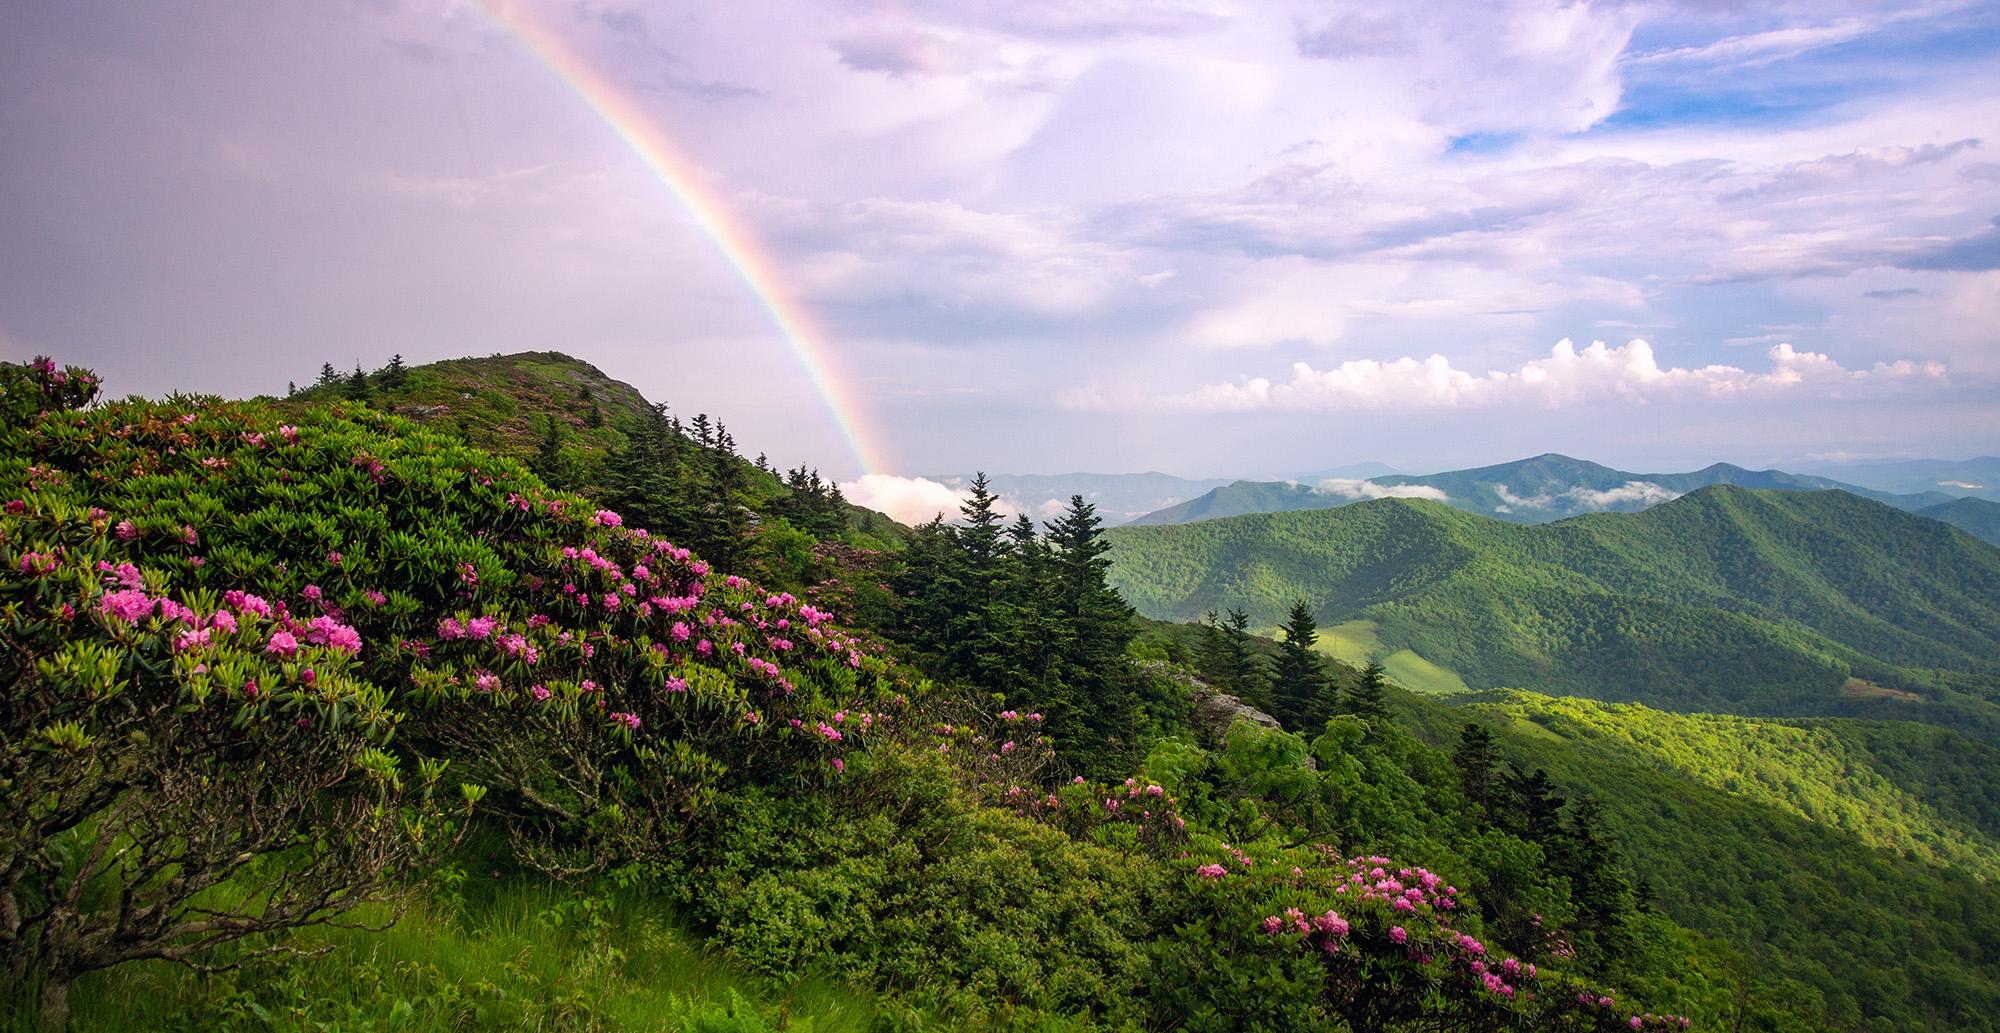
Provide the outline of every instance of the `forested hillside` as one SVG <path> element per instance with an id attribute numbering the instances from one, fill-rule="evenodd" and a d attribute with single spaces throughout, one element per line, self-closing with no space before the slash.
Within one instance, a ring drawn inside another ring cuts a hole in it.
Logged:
<path id="1" fill-rule="evenodd" d="M 1459 675 L 1474 688 L 1514 686 L 1670 707 L 1764 713 L 1879 713 L 1938 720 L 1988 722 L 2000 683 L 2000 551 L 1936 523 L 1840 492 L 1759 492 L 1718 485 L 1639 514 L 1602 514 L 1536 527 L 1509 525 L 1422 500 L 1382 499 L 1337 509 L 1256 515 L 1170 527 L 1119 528 L 1110 532 L 1113 582 L 1142 615 L 1185 621 L 1217 608 L 1242 608 L 1255 628 L 1275 627 L 1295 600 L 1305 599 L 1322 625 L 1363 622 L 1386 650 L 1408 650 Z"/>

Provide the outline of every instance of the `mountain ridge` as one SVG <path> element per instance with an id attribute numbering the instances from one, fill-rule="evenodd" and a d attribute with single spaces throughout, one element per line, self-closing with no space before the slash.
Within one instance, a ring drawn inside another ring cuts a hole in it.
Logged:
<path id="1" fill-rule="evenodd" d="M 1826 478 L 1771 469 L 1753 470 L 1725 462 L 1682 473 L 1643 473 L 1624 471 L 1559 453 L 1547 452 L 1517 461 L 1426 475 L 1395 475 L 1313 484 L 1240 480 L 1181 503 L 1133 519 L 1132 525 L 1151 526 L 1247 514 L 1336 507 L 1374 497 L 1426 497 L 1466 511 L 1517 523 L 1546 523 L 1592 512 L 1636 512 L 1713 484 L 1731 484 L 1755 489 L 1797 491 L 1842 490 L 1908 511 L 1956 525 L 1992 544 L 2000 544 L 2000 532 L 1989 528 L 2000 524 L 1980 507 L 1948 507 L 1955 497 L 1942 492 L 1907 495 L 1879 491 Z"/>

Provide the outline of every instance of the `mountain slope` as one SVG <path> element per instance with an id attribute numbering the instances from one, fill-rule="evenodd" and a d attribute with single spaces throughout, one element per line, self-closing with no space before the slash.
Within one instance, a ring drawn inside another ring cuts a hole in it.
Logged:
<path id="1" fill-rule="evenodd" d="M 1912 723 L 1829 719 L 1780 721 L 1707 714 L 1679 715 L 1638 707 L 1506 691 L 1449 708 L 1416 700 L 1410 714 L 1433 742 L 1449 748 L 1468 719 L 1496 733 L 1506 758 L 1530 770 L 1543 767 L 1566 792 L 1591 796 L 1602 805 L 1604 821 L 1671 918 L 1740 948 L 1770 971 L 1810 983 L 1847 1028 L 1990 1029 L 2000 962 L 2000 896 L 1992 868 L 2000 840 L 2000 754 L 1990 745 Z"/>
<path id="2" fill-rule="evenodd" d="M 1378 500 L 1345 507 L 1112 531 L 1112 580 L 1142 615 L 1185 621 L 1217 607 L 1244 607 L 1255 626 L 1275 627 L 1294 598 L 1307 600 L 1324 626 L 1364 621 L 1384 653 L 1405 650 L 1459 674 L 1473 688 L 1509 686 L 1668 706 L 1773 713 L 1844 713 L 1923 708 L 1911 695 L 1947 703 L 1954 715 L 1969 696 L 2000 697 L 2000 552 L 1938 523 L 1840 492 L 1761 492 L 1716 485 L 1640 514 L 1600 514 L 1542 526 L 1510 525 L 1421 500 Z"/>
<path id="3" fill-rule="evenodd" d="M 1916 510 L 1918 514 L 1956 527 L 1989 544 L 2000 545 L 2000 504 L 1982 498 L 1966 497 Z"/>
<path id="4" fill-rule="evenodd" d="M 1754 471 L 1724 463 L 1685 473 L 1633 473 L 1558 454 L 1551 453 L 1498 465 L 1425 475 L 1391 475 L 1362 480 L 1338 479 L 1311 483 L 1238 481 L 1195 499 L 1139 517 L 1133 524 L 1159 525 L 1259 512 L 1277 512 L 1334 507 L 1369 498 L 1391 497 L 1430 498 L 1464 510 L 1518 523 L 1543 523 L 1593 512 L 1636 512 L 1706 486 L 1724 484 L 1763 490 L 1809 491 L 1843 490 L 1909 511 L 1950 501 L 1952 496 L 1937 492 L 1903 495 L 1861 488 L 1834 480 L 1773 470 Z"/>

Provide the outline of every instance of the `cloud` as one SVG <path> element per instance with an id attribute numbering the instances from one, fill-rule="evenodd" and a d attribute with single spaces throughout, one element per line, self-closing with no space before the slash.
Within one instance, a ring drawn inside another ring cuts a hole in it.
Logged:
<path id="1" fill-rule="evenodd" d="M 2000 217 L 1995 217 L 1988 229 L 1905 259 L 1897 264 L 1906 269 L 1968 272 L 2000 269 Z"/>
<path id="2" fill-rule="evenodd" d="M 959 507 L 970 500 L 971 494 L 961 478 L 950 478 L 948 483 L 924 477 L 913 478 L 887 474 L 866 474 L 855 480 L 840 483 L 842 491 L 851 502 L 887 514 L 900 523 L 915 526 L 942 515 L 946 523 L 959 522 L 961 515 Z M 1059 518 L 1067 509 L 1067 500 L 1050 498 L 1035 502 L 1013 496 L 1000 496 L 994 511 L 1008 521 L 1023 513 L 1039 522 Z"/>
<path id="3" fill-rule="evenodd" d="M 855 480 L 841 483 L 841 489 L 848 499 L 855 504 L 882 512 L 899 522 L 908 525 L 921 524 L 941 515 L 949 519 L 957 519 L 959 506 L 970 497 L 970 493 L 927 478 L 911 478 L 885 474 L 866 474 Z"/>
<path id="4" fill-rule="evenodd" d="M 1631 63 L 1641 65 L 1666 64 L 1748 64 L 1769 63 L 1857 39 L 1879 27 L 1859 19 L 1846 19 L 1829 25 L 1793 27 L 1727 37 L 1700 45 L 1682 47 L 1636 55 L 1628 59 Z"/>
<path id="5" fill-rule="evenodd" d="M 1579 486 L 1559 493 L 1527 497 L 1517 496 L 1504 484 L 1496 485 L 1496 492 L 1504 503 L 1498 510 L 1511 513 L 1523 509 L 1554 509 L 1595 511 L 1636 504 L 1645 509 L 1678 498 L 1682 495 L 1653 482 L 1634 480 L 1615 488 L 1602 490 Z"/>
<path id="6" fill-rule="evenodd" d="M 1923 296 L 1925 292 L 1916 288 L 1895 288 L 1891 289 L 1876 289 L 1863 292 L 1863 297 L 1875 300 L 1893 300 L 1901 298 Z"/>
<path id="7" fill-rule="evenodd" d="M 1941 380 L 1947 372 L 1941 363 L 1907 360 L 1879 363 L 1867 370 L 1848 370 L 1823 353 L 1796 350 L 1790 343 L 1770 348 L 1771 367 L 1759 373 L 1720 363 L 1697 368 L 1661 367 L 1649 342 L 1638 338 L 1616 348 L 1597 341 L 1579 351 L 1567 338 L 1554 346 L 1547 358 L 1530 361 L 1517 369 L 1476 374 L 1457 368 L 1441 353 L 1423 359 L 1353 360 L 1323 371 L 1299 361 L 1285 383 L 1258 376 L 1208 385 L 1148 405 L 1135 395 L 1125 399 L 1128 407 L 1154 407 L 1199 412 L 1386 410 L 1415 410 L 1538 405 L 1552 407 L 1612 399 L 1633 402 L 1689 397 L 1724 398 L 1813 389 L 1836 395 L 1845 387 L 1919 378 Z M 1115 398 L 1094 386 L 1064 395 L 1063 401 L 1074 409 L 1118 408 Z"/>
<path id="8" fill-rule="evenodd" d="M 969 69 L 973 63 L 963 49 L 938 34 L 908 25 L 896 25 L 862 31 L 834 39 L 830 45 L 844 65 L 860 71 L 879 72 L 894 77 L 917 75 L 952 74 Z"/>
<path id="9" fill-rule="evenodd" d="M 1395 485 L 1385 485 L 1366 479 L 1331 478 L 1319 481 L 1314 491 L 1346 499 L 1411 498 L 1448 502 L 1450 497 L 1443 490 L 1433 486 L 1417 484 Z"/>

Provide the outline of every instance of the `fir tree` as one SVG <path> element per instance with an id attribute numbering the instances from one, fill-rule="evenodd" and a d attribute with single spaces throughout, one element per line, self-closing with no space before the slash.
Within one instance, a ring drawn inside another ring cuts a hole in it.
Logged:
<path id="1" fill-rule="evenodd" d="M 1386 720 L 1388 716 L 1384 688 L 1384 670 L 1379 663 L 1372 661 L 1365 666 L 1358 679 L 1341 697 L 1341 711 L 1375 721 Z"/>
<path id="2" fill-rule="evenodd" d="M 395 354 L 387 364 L 377 373 L 377 377 L 382 387 L 389 390 L 399 389 L 406 384 L 408 371 L 401 354 Z"/>
<path id="3" fill-rule="evenodd" d="M 1564 801 L 1556 795 L 1553 783 L 1544 769 L 1537 768 L 1530 775 L 1517 767 L 1503 778 L 1506 800 L 1505 825 L 1515 833 L 1547 847 L 1552 847 L 1562 830 L 1561 818 Z"/>
<path id="4" fill-rule="evenodd" d="M 346 383 L 346 393 L 348 397 L 358 401 L 367 401 L 370 397 L 370 383 L 367 374 L 357 362 Z"/>
<path id="5" fill-rule="evenodd" d="M 1453 761 L 1459 772 L 1460 782 L 1468 801 L 1490 810 L 1494 803 L 1495 777 L 1500 758 L 1495 737 L 1483 726 L 1469 721 L 1462 727 L 1458 745 L 1453 754 Z"/>
<path id="6" fill-rule="evenodd" d="M 961 600 L 952 621 L 952 667 L 975 684 L 991 689 L 1005 688 L 1006 654 L 1015 647 L 1009 602 L 1000 593 L 1001 570 L 1011 546 L 997 508 L 999 498 L 988 489 L 989 482 L 982 471 L 972 480 L 969 498 L 960 507 L 961 519 L 954 538 L 960 555 Z"/>
<path id="7" fill-rule="evenodd" d="M 1048 607 L 1045 622 L 1054 624 L 1055 640 L 1048 644 L 1057 663 L 1050 686 L 1051 702 L 1047 705 L 1052 737 L 1084 762 L 1103 762 L 1129 740 L 1133 720 L 1132 677 L 1123 655 L 1135 632 L 1132 610 L 1107 582 L 1109 544 L 1104 540 L 1094 506 L 1075 494 L 1063 516 L 1048 525 L 1047 579 Z"/>
<path id="8" fill-rule="evenodd" d="M 1321 661 L 1311 650 L 1317 640 L 1316 623 L 1305 600 L 1296 600 L 1284 625 L 1280 653 L 1273 665 L 1272 689 L 1273 713 L 1288 729 L 1305 733 L 1309 738 L 1319 734 L 1328 715 L 1327 698 L 1329 687 Z"/>
<path id="9" fill-rule="evenodd" d="M 1222 627 L 1225 637 L 1225 663 L 1224 684 L 1230 693 L 1260 708 L 1269 710 L 1274 704 L 1271 699 L 1271 686 L 1266 669 L 1258 660 L 1250 645 L 1249 618 L 1245 610 L 1230 608 Z"/>
<path id="10" fill-rule="evenodd" d="M 330 362 L 324 362 L 315 386 L 327 386 L 337 383 L 341 379 L 340 375 Z"/>
<path id="11" fill-rule="evenodd" d="M 1592 959 L 1598 969 L 1613 967 L 1632 947 L 1629 923 L 1636 909 L 1636 895 L 1631 879 L 1602 830 L 1602 808 L 1594 798 L 1581 796 L 1567 803 L 1567 819 L 1551 851 L 1556 868 L 1569 879 L 1572 899 L 1577 905 L 1576 929 L 1582 956 Z"/>

